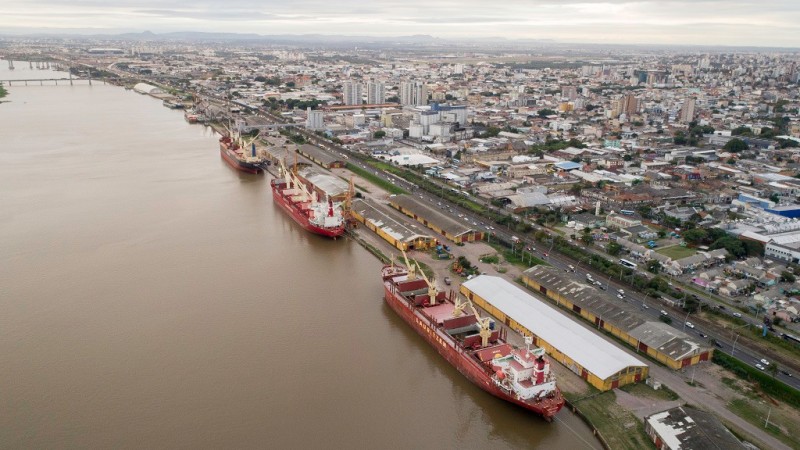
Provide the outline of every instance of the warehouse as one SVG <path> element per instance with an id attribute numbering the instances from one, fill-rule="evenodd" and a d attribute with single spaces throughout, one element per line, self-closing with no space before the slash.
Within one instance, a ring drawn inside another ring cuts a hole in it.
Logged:
<path id="1" fill-rule="evenodd" d="M 390 199 L 390 205 L 407 215 L 422 223 L 434 231 L 441 234 L 447 239 L 457 243 L 464 242 L 470 242 L 482 239 L 483 235 L 482 233 L 471 228 L 469 222 L 456 219 L 438 210 L 433 206 L 418 200 L 412 196 L 406 195 L 398 195 Z"/>
<path id="2" fill-rule="evenodd" d="M 522 282 L 531 289 L 549 298 L 559 305 L 576 313 L 599 328 L 605 330 L 643 353 L 671 368 L 677 369 L 711 359 L 713 349 L 691 336 L 661 322 L 650 321 L 645 317 L 618 305 L 618 300 L 596 289 L 574 279 L 555 268 L 542 266 L 534 266 L 523 273 Z"/>
<path id="3" fill-rule="evenodd" d="M 494 276 L 482 275 L 461 284 L 461 293 L 511 328 L 534 338 L 534 343 L 545 350 L 551 358 L 558 361 L 598 389 L 605 391 L 645 379 L 648 373 L 648 365 L 577 323 L 557 309 L 534 297 L 523 289 L 504 279 Z"/>
<path id="4" fill-rule="evenodd" d="M 328 169 L 335 168 L 341 168 L 345 167 L 346 163 L 344 159 L 335 156 L 331 153 L 326 151 L 319 147 L 309 144 L 304 144 L 298 147 L 298 152 L 321 166 Z"/>
<path id="5" fill-rule="evenodd" d="M 428 235 L 422 234 L 408 226 L 396 220 L 381 210 L 379 206 L 373 203 L 363 199 L 356 199 L 352 201 L 351 210 L 353 217 L 375 233 L 398 249 L 404 251 L 415 249 L 421 250 L 430 248 L 436 245 L 435 239 Z"/>

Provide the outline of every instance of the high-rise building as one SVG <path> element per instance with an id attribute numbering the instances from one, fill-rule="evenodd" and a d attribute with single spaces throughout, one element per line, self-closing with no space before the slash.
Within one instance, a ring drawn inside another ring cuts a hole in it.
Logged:
<path id="1" fill-rule="evenodd" d="M 384 83 L 377 81 L 371 81 L 367 83 L 367 104 L 379 104 L 384 103 L 385 99 L 385 87 Z"/>
<path id="2" fill-rule="evenodd" d="M 428 97 L 427 86 L 420 82 L 409 82 L 400 82 L 400 100 L 402 105 L 408 105 L 419 106 L 427 104 Z"/>
<path id="3" fill-rule="evenodd" d="M 317 110 L 312 110 L 309 106 L 307 109 L 307 118 L 306 125 L 307 129 L 314 130 L 319 130 L 324 128 L 323 111 Z"/>
<path id="4" fill-rule="evenodd" d="M 680 122 L 684 123 L 688 123 L 694 121 L 695 111 L 695 105 L 696 101 L 695 98 L 688 98 L 684 103 L 680 111 Z"/>
<path id="5" fill-rule="evenodd" d="M 361 83 L 356 82 L 348 80 L 344 82 L 343 87 L 343 105 L 362 105 L 362 87 Z"/>
<path id="6" fill-rule="evenodd" d="M 621 103 L 620 108 L 622 113 L 626 114 L 627 117 L 630 117 L 638 112 L 639 108 L 639 100 L 635 96 L 631 94 L 627 94 L 621 99 Z"/>
<path id="7" fill-rule="evenodd" d="M 577 89 L 577 87 L 573 86 L 564 86 L 566 87 L 562 87 L 561 95 L 563 100 L 573 101 L 577 99 L 578 94 Z"/>

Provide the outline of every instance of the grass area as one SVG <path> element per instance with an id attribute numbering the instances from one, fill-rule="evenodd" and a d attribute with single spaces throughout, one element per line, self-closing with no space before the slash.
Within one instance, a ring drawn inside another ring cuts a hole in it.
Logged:
<path id="1" fill-rule="evenodd" d="M 643 383 L 635 383 L 631 384 L 627 384 L 619 389 L 637 397 L 641 397 L 651 399 L 669 401 L 677 400 L 679 397 L 676 393 L 662 384 L 661 389 L 657 390 L 652 389 L 651 387 Z"/>
<path id="2" fill-rule="evenodd" d="M 678 245 L 673 246 L 660 248 L 655 251 L 659 253 L 667 256 L 675 260 L 694 255 L 696 252 L 696 250 L 691 248 L 685 247 Z"/>
<path id="3" fill-rule="evenodd" d="M 495 243 L 489 243 L 489 245 L 499 252 L 507 262 L 522 268 L 527 269 L 533 266 L 538 265 L 550 266 L 551 265 L 547 262 L 532 255 L 532 253 L 525 251 L 517 254 L 513 254 L 510 249 Z"/>
<path id="4" fill-rule="evenodd" d="M 347 163 L 346 168 L 362 178 L 392 194 L 408 194 L 405 190 L 351 163 Z"/>
<path id="5" fill-rule="evenodd" d="M 626 410 L 616 403 L 616 395 L 612 390 L 601 394 L 587 397 L 573 402 L 584 416 L 596 427 L 611 449 L 651 449 L 656 448 L 645 433 L 643 423 L 636 419 L 634 415 Z"/>
<path id="6" fill-rule="evenodd" d="M 787 445 L 793 448 L 800 448 L 800 437 L 794 431 L 797 425 L 778 408 L 767 403 L 743 399 L 735 399 L 727 405 L 730 410 L 752 424 L 766 430 L 770 434 Z M 766 420 L 769 415 L 769 424 Z"/>
<path id="7" fill-rule="evenodd" d="M 780 399 L 788 405 L 796 408 L 800 408 L 800 391 L 799 391 L 766 373 L 759 370 L 731 356 L 718 352 L 713 352 L 712 361 L 733 373 L 744 380 L 756 383 L 765 394 Z M 776 367 L 773 363 L 772 367 Z"/>

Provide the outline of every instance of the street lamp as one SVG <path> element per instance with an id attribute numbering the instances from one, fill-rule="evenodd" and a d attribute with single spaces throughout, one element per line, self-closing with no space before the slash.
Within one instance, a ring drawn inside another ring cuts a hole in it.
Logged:
<path id="1" fill-rule="evenodd" d="M 685 331 L 686 326 L 688 319 L 688 318 L 691 312 L 690 311 L 686 314 L 685 318 L 682 331 L 686 332 Z"/>
<path id="2" fill-rule="evenodd" d="M 737 340 L 740 335 L 738 334 L 737 334 L 735 339 L 733 343 L 731 354 L 731 356 L 733 356 L 735 352 L 735 348 Z"/>

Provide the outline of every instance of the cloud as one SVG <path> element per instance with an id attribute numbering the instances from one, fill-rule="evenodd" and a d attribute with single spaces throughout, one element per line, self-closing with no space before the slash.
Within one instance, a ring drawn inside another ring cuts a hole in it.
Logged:
<path id="1" fill-rule="evenodd" d="M 21 27 L 85 28 L 93 27 L 163 31 L 199 30 L 269 34 L 304 33 L 364 35 L 393 35 L 426 34 L 445 37 L 498 36 L 512 38 L 542 38 L 581 42 L 659 43 L 800 46 L 800 2 L 793 0 L 758 2 L 747 0 L 654 1 L 632 0 L 522 0 L 488 3 L 484 0 L 392 0 L 368 3 L 361 0 L 287 0 L 281 1 L 237 0 L 31 0 L 4 0 L 4 12 L 0 17 L 0 28 Z"/>

